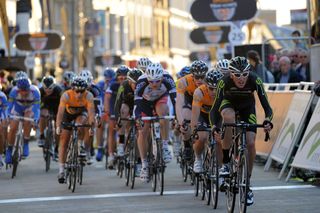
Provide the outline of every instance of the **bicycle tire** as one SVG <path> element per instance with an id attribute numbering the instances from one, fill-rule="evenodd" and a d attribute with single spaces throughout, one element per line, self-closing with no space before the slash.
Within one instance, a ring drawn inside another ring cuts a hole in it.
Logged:
<path id="1" fill-rule="evenodd" d="M 20 136 L 22 135 L 17 135 L 16 142 L 15 141 L 14 151 L 12 157 L 12 174 L 11 178 L 13 179 L 16 175 L 17 171 L 17 169 L 20 159 L 21 152 L 20 148 L 21 150 L 20 144 L 22 144 L 22 141 L 20 141 L 22 137 Z"/>
<path id="2" fill-rule="evenodd" d="M 50 169 L 51 153 L 51 148 L 52 144 L 51 142 L 53 135 L 52 136 L 52 132 L 48 127 L 47 135 L 45 141 L 44 147 L 43 150 L 44 148 L 45 158 L 45 170 L 47 173 Z"/>
<path id="3" fill-rule="evenodd" d="M 159 187 L 160 195 L 163 195 L 164 189 L 164 177 L 165 167 L 165 163 L 163 157 L 163 155 L 162 142 L 160 141 L 157 142 L 158 146 L 158 152 L 159 156 L 158 161 L 159 159 L 158 168 L 158 175 Z"/>
<path id="4" fill-rule="evenodd" d="M 188 166 L 187 162 L 183 159 L 182 161 L 181 159 L 181 163 L 180 165 L 182 172 L 183 181 L 186 182 L 188 178 Z"/>
<path id="5" fill-rule="evenodd" d="M 209 149 L 206 154 L 203 169 L 204 167 L 203 181 L 204 185 L 205 195 L 204 199 L 205 199 L 207 205 L 210 205 L 211 197 L 211 187 L 210 170 L 210 163 L 211 155 L 209 151 Z"/>
<path id="6" fill-rule="evenodd" d="M 70 183 L 71 181 L 71 191 L 74 192 L 76 187 L 77 178 L 78 162 L 77 163 L 78 159 L 78 148 L 76 143 L 73 148 L 75 148 L 71 151 L 73 151 L 72 160 L 71 172 L 70 176 L 71 180 Z M 77 143 L 77 142 L 78 141 L 74 142 Z"/>
<path id="7" fill-rule="evenodd" d="M 244 149 L 241 154 L 239 159 L 238 168 L 238 176 L 239 195 L 239 209 L 240 213 L 246 213 L 247 205 L 247 197 L 249 186 L 249 175 L 248 156 L 248 151 L 245 149 Z"/>
<path id="8" fill-rule="evenodd" d="M 205 199 L 206 190 L 205 181 L 203 175 L 203 174 L 198 175 L 200 176 L 199 178 L 199 182 L 200 194 L 201 192 L 200 196 L 202 201 L 203 200 Z"/>
<path id="9" fill-rule="evenodd" d="M 194 186 L 194 196 L 197 197 L 198 197 L 199 193 L 199 174 L 194 174 L 193 178 L 194 176 L 194 182 L 193 180 Z"/>
<path id="10" fill-rule="evenodd" d="M 78 180 L 80 186 L 81 184 L 82 186 L 83 180 L 83 166 L 80 162 L 79 167 L 78 175 L 79 181 Z"/>
<path id="11" fill-rule="evenodd" d="M 214 209 L 216 209 L 218 204 L 219 188 L 219 170 L 218 166 L 217 157 L 216 147 L 215 146 L 211 148 L 210 168 L 210 179 L 211 203 Z"/>

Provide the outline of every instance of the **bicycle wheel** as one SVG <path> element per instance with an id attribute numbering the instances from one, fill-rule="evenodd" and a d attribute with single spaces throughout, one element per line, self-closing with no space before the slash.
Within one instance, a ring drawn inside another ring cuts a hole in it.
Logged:
<path id="1" fill-rule="evenodd" d="M 201 175 L 200 173 L 199 178 L 199 184 L 201 196 L 201 200 L 204 200 L 205 199 L 206 189 L 205 181 L 202 173 Z"/>
<path id="2" fill-rule="evenodd" d="M 200 182 L 199 178 L 199 174 L 194 174 L 193 177 L 194 191 L 194 196 L 197 197 L 198 197 L 199 193 L 199 186 Z"/>
<path id="3" fill-rule="evenodd" d="M 240 156 L 238 167 L 238 175 L 239 195 L 239 207 L 240 213 L 244 213 L 246 212 L 247 204 L 247 197 L 249 186 L 249 178 L 248 159 L 248 154 L 247 150 L 243 150 L 243 152 Z"/>
<path id="4" fill-rule="evenodd" d="M 182 158 L 180 165 L 182 173 L 183 181 L 186 182 L 188 178 L 188 166 L 187 162 L 183 159 Z"/>
<path id="5" fill-rule="evenodd" d="M 72 157 L 72 162 L 70 174 L 70 180 L 71 188 L 72 192 L 74 192 L 76 187 L 77 178 L 78 162 L 78 148 L 77 144 L 75 144 L 73 147 L 72 154 L 73 152 Z M 77 143 L 77 141 L 71 141 L 74 143 Z"/>
<path id="6" fill-rule="evenodd" d="M 163 155 L 162 142 L 160 141 L 157 142 L 158 146 L 158 151 L 159 159 L 158 157 L 159 162 L 158 167 L 158 171 L 157 175 L 158 174 L 159 187 L 160 195 L 163 195 L 164 189 L 164 177 L 165 167 L 165 163 L 163 157 Z"/>
<path id="7" fill-rule="evenodd" d="M 46 172 L 48 172 L 50 168 L 51 155 L 52 141 L 53 137 L 52 130 L 48 128 L 48 129 L 45 141 L 44 147 L 43 150 L 44 148 L 45 160 L 45 168 Z"/>
<path id="8" fill-rule="evenodd" d="M 83 170 L 84 164 L 80 162 L 78 165 L 78 181 L 79 185 L 82 185 L 83 181 Z"/>
<path id="9" fill-rule="evenodd" d="M 16 175 L 17 169 L 21 156 L 21 149 L 20 144 L 22 144 L 21 138 L 22 139 L 21 135 L 17 135 L 16 142 L 15 141 L 14 151 L 12 157 L 12 167 L 13 165 L 12 173 L 12 177 L 13 179 Z"/>
<path id="10" fill-rule="evenodd" d="M 234 166 L 230 165 L 230 177 L 226 178 L 225 177 L 225 181 L 227 186 L 226 192 L 227 200 L 226 198 L 227 203 L 227 207 L 228 213 L 233 213 L 234 211 L 236 196 L 236 190 L 237 192 L 236 185 L 236 172 L 235 174 L 232 167 Z M 232 160 L 231 161 L 232 163 Z"/>
<path id="11" fill-rule="evenodd" d="M 219 191 L 219 171 L 216 152 L 215 146 L 214 148 L 211 148 L 210 168 L 209 172 L 210 171 L 209 175 L 210 179 L 211 197 L 211 203 L 214 209 L 216 209 L 217 208 Z"/>

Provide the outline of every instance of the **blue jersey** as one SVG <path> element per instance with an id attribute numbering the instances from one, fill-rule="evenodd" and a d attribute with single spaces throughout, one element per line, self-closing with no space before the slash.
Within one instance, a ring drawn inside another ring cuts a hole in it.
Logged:
<path id="1" fill-rule="evenodd" d="M 110 115 L 114 115 L 114 109 L 117 96 L 117 93 L 120 86 L 120 83 L 116 81 L 114 81 L 110 83 L 110 85 L 106 91 L 106 93 L 107 93 L 111 94 L 110 105 Z"/>
<path id="2" fill-rule="evenodd" d="M 7 118 L 7 111 L 6 111 L 8 103 L 6 95 L 1 90 L 0 93 L 0 118 L 3 119 Z"/>
<path id="3" fill-rule="evenodd" d="M 31 85 L 29 91 L 28 89 L 28 93 L 22 96 L 22 95 L 23 94 L 19 93 L 19 90 L 16 86 L 10 91 L 8 103 L 8 114 L 11 115 L 15 112 L 19 113 L 21 117 L 23 112 L 28 109 L 31 108 L 34 115 L 34 120 L 39 120 L 40 116 L 40 98 L 41 98 L 39 89 L 35 86 Z"/>

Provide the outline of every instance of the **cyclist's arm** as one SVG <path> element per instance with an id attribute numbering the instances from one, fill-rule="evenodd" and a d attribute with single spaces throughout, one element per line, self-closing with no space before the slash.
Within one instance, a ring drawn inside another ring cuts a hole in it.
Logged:
<path id="1" fill-rule="evenodd" d="M 121 108 L 124 92 L 124 87 L 125 86 L 121 85 L 118 90 L 116 99 L 114 109 L 116 121 L 119 118 L 120 114 Z"/>
<path id="2" fill-rule="evenodd" d="M 89 124 L 93 126 L 95 122 L 95 111 L 94 98 L 92 94 L 93 93 L 88 92 L 86 98 L 88 104 L 87 104 L 86 108 L 88 112 L 88 116 Z"/>
<path id="3" fill-rule="evenodd" d="M 184 101 L 184 96 L 186 85 L 185 79 L 184 78 L 180 78 L 182 79 L 178 80 L 177 89 L 177 93 L 176 104 L 175 108 L 177 119 L 179 124 L 182 125 L 183 121 L 182 112 Z"/>
<path id="4" fill-rule="evenodd" d="M 110 110 L 110 105 L 111 93 L 107 90 L 104 97 L 104 110 L 106 114 L 109 114 Z"/>
<path id="5" fill-rule="evenodd" d="M 263 83 L 261 79 L 259 78 L 257 78 L 256 81 L 256 90 L 261 104 L 264 110 L 265 114 L 265 119 L 271 121 L 273 117 L 273 111 L 269 103 L 266 91 L 264 89 Z"/>
<path id="6" fill-rule="evenodd" d="M 175 83 L 173 79 L 170 75 L 165 75 L 165 82 L 166 82 L 165 84 L 167 89 L 170 96 L 171 102 L 173 106 L 174 112 L 175 110 L 176 100 L 176 87 Z M 176 114 L 175 112 L 173 113 Z"/>
<path id="7" fill-rule="evenodd" d="M 63 115 L 65 111 L 66 107 L 66 103 L 68 99 L 68 97 L 67 93 L 65 93 L 61 96 L 60 101 L 60 102 L 57 115 L 56 120 L 56 126 L 60 128 L 63 117 Z"/>
<path id="8" fill-rule="evenodd" d="M 6 111 L 8 103 L 7 98 L 4 93 L 3 95 L 2 93 L 1 100 L 1 113 L 3 116 L 3 118 L 7 118 L 7 109 Z"/>
<path id="9" fill-rule="evenodd" d="M 32 110 L 34 115 L 34 120 L 37 120 L 37 122 L 40 118 L 40 93 L 38 89 L 36 90 L 34 90 L 33 93 L 34 97 L 34 101 L 32 106 Z"/>
<path id="10" fill-rule="evenodd" d="M 191 127 L 192 133 L 196 127 L 198 122 L 201 109 L 202 103 L 203 94 L 199 88 L 197 88 L 194 93 L 193 98 L 192 106 L 191 123 Z"/>
<path id="11" fill-rule="evenodd" d="M 134 114 L 136 118 L 139 117 L 141 117 L 142 108 L 141 107 L 141 103 L 143 99 L 142 95 L 144 90 L 147 85 L 146 80 L 144 79 L 139 79 L 137 83 L 134 95 Z"/>
<path id="12" fill-rule="evenodd" d="M 220 112 L 219 109 L 223 99 L 224 95 L 225 84 L 224 80 L 221 80 L 218 82 L 216 96 L 213 103 L 212 110 L 211 108 L 209 119 L 210 117 L 210 123 L 211 127 L 219 125 L 218 124 L 220 116 Z"/>
<path id="13" fill-rule="evenodd" d="M 17 95 L 17 94 L 16 90 L 12 89 L 9 94 L 8 104 L 7 111 L 7 115 L 11 115 L 11 112 L 14 105 L 15 99 L 14 97 L 18 96 Z"/>

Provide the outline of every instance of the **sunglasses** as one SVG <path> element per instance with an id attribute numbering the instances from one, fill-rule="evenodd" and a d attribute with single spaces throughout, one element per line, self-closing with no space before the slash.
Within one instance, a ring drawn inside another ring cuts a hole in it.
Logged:
<path id="1" fill-rule="evenodd" d="M 152 84 L 156 84 L 160 82 L 162 80 L 149 80 L 148 82 Z"/>
<path id="2" fill-rule="evenodd" d="M 236 78 L 240 78 L 241 76 L 245 78 L 246 77 L 249 75 L 249 72 L 244 72 L 242 73 L 232 73 Z"/>
<path id="3" fill-rule="evenodd" d="M 123 81 L 127 79 L 127 77 L 125 76 L 121 76 L 123 77 L 118 77 L 119 80 Z"/>
<path id="4" fill-rule="evenodd" d="M 205 76 L 199 75 L 195 75 L 193 76 L 195 80 L 202 80 L 206 77 Z"/>
<path id="5" fill-rule="evenodd" d="M 85 90 L 75 90 L 75 92 L 79 94 L 80 93 L 81 94 L 85 92 Z"/>

